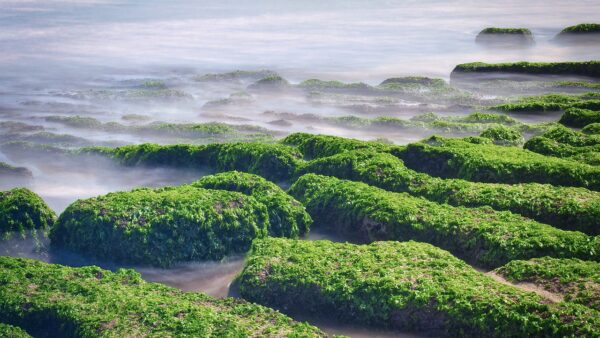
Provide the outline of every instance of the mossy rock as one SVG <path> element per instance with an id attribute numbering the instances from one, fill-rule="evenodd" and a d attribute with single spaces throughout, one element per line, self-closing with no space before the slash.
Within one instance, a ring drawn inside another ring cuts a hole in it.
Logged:
<path id="1" fill-rule="evenodd" d="M 2 323 L 0 323 L 0 337 L 11 338 L 26 338 L 33 337 L 30 335 L 24 330 L 18 327 Z"/>
<path id="2" fill-rule="evenodd" d="M 79 200 L 70 205 L 60 216 L 50 233 L 51 242 L 53 246 L 66 248 L 99 258 L 128 263 L 162 266 L 169 266 L 177 262 L 203 260 L 219 260 L 227 255 L 246 252 L 254 238 L 267 236 L 269 218 L 265 205 L 250 196 L 230 191 L 202 189 L 188 186 L 153 189 L 144 188 L 128 192 L 117 192 L 94 198 Z"/>
<path id="3" fill-rule="evenodd" d="M 551 75 L 576 76 L 596 78 L 600 78 L 600 61 L 587 61 L 583 62 L 525 62 L 501 63 L 491 64 L 479 62 L 460 64 L 455 67 L 451 74 L 451 80 L 458 80 L 466 78 L 477 79 L 473 75 L 480 75 L 479 77 L 484 78 L 488 80 L 495 77 L 503 77 L 507 74 L 536 75 Z"/>
<path id="4" fill-rule="evenodd" d="M 285 79 L 278 75 L 273 74 L 265 77 L 249 85 L 247 89 L 252 90 L 280 90 L 290 88 L 289 82 Z"/>
<path id="5" fill-rule="evenodd" d="M 582 128 L 582 133 L 593 135 L 600 135 L 600 123 L 591 123 Z"/>
<path id="6" fill-rule="evenodd" d="M 116 272 L 107 271 L 94 266 L 77 268 L 68 267 L 26 259 L 7 257 L 0 257 L 0 317 L 9 324 L 21 327 L 36 337 L 259 337 L 326 337 L 320 330 L 307 324 L 299 323 L 273 310 L 241 300 L 229 298 L 218 300 L 201 293 L 185 292 L 156 283 L 146 283 L 136 271 L 120 269 Z"/>
<path id="7" fill-rule="evenodd" d="M 600 169 L 590 165 L 543 155 L 524 149 L 485 144 L 474 144 L 458 139 L 453 139 L 434 136 L 422 142 L 410 144 L 404 150 L 398 154 L 409 168 L 443 178 L 460 178 L 473 181 L 496 183 L 546 183 L 561 186 L 576 186 L 583 187 L 593 190 L 600 190 Z"/>
<path id="8" fill-rule="evenodd" d="M 547 257 L 528 260 L 515 260 L 496 270 L 496 272 L 511 281 L 516 283 L 521 282 L 529 282 L 540 286 L 550 292 L 558 294 L 563 296 L 565 301 L 581 304 L 596 310 L 600 312 L 600 263 L 575 259 L 560 259 Z"/>
<path id="9" fill-rule="evenodd" d="M 560 117 L 559 123 L 567 126 L 579 128 L 585 127 L 586 125 L 594 123 L 600 123 L 600 110 L 593 110 L 585 109 L 571 108 L 566 110 L 564 114 Z"/>
<path id="10" fill-rule="evenodd" d="M 554 41 L 561 43 L 587 44 L 600 42 L 600 24 L 596 23 L 584 23 L 576 25 L 567 27 L 562 30 L 554 39 Z"/>
<path id="11" fill-rule="evenodd" d="M 148 166 L 162 166 L 194 168 L 210 167 L 218 171 L 225 171 L 236 170 L 258 174 L 270 180 L 279 181 L 290 178 L 294 173 L 301 160 L 302 154 L 295 148 L 281 144 L 263 143 L 223 143 L 221 144 L 197 145 L 181 144 L 164 146 L 155 144 L 147 144 L 133 145 L 114 148 L 98 147 L 81 149 L 80 153 L 97 154 L 107 156 L 124 165 L 133 166 L 139 165 Z"/>
<path id="12" fill-rule="evenodd" d="M 7 179 L 29 179 L 33 178 L 32 172 L 28 169 L 24 167 L 16 167 L 0 161 L 0 178 Z"/>
<path id="13" fill-rule="evenodd" d="M 479 272 L 447 252 L 428 244 L 415 242 L 378 242 L 367 245 L 357 245 L 324 241 L 303 241 L 269 238 L 255 241 L 240 279 L 240 290 L 243 297 L 251 301 L 290 311 L 310 312 L 348 322 L 428 334 L 432 336 L 502 337 L 581 336 L 595 336 L 600 329 L 600 317 L 598 311 L 574 303 L 552 303 L 539 295 L 503 284 Z"/>
<path id="14" fill-rule="evenodd" d="M 53 225 L 56 218 L 55 214 L 39 196 L 33 192 L 25 188 L 17 188 L 0 192 L 0 239 L 9 236 L 11 232 L 16 232 L 25 237 L 28 232 L 37 230 L 46 231 Z"/>
<path id="15" fill-rule="evenodd" d="M 526 142 L 524 148 L 544 155 L 556 157 L 593 165 L 595 166 L 600 164 L 598 157 L 600 154 L 600 145 L 580 146 L 573 146 L 561 143 L 551 139 L 541 136 L 532 138 Z"/>
<path id="16" fill-rule="evenodd" d="M 313 160 L 300 170 L 300 174 L 309 173 L 331 176 L 343 179 L 363 182 L 392 192 L 407 192 L 415 196 L 421 196 L 433 201 L 457 206 L 476 207 L 489 206 L 497 210 L 510 211 L 565 230 L 576 230 L 592 235 L 600 235 L 600 193 L 583 188 L 569 187 L 558 187 L 547 184 L 528 183 L 522 184 L 502 184 L 471 182 L 459 179 L 443 179 L 416 172 L 406 167 L 402 161 L 393 155 L 365 150 L 343 152 L 333 156 Z"/>
<path id="17" fill-rule="evenodd" d="M 317 135 L 305 133 L 292 133 L 281 141 L 283 144 L 297 147 L 304 156 L 309 159 L 325 157 L 337 154 L 346 151 L 361 149 L 368 149 L 380 151 L 387 151 L 394 146 L 378 142 L 368 142 L 354 139 L 325 135 Z"/>
<path id="18" fill-rule="evenodd" d="M 227 172 L 204 177 L 199 180 L 192 183 L 192 186 L 201 188 L 234 191 L 240 192 L 253 197 L 266 206 L 269 214 L 269 227 L 268 232 L 270 236 L 295 238 L 308 234 L 312 220 L 306 211 L 303 205 L 290 196 L 277 185 L 257 175 L 239 172 Z"/>
<path id="19" fill-rule="evenodd" d="M 532 32 L 526 28 L 507 28 L 489 27 L 482 30 L 477 36 L 475 40 L 477 44 L 504 46 L 527 46 L 535 44 L 535 41 Z"/>
<path id="20" fill-rule="evenodd" d="M 525 140 L 522 134 L 517 130 L 513 128 L 507 127 L 502 125 L 498 125 L 489 128 L 482 132 L 479 136 L 485 138 L 491 139 L 493 144 L 504 146 L 521 146 L 524 144 Z"/>
<path id="21" fill-rule="evenodd" d="M 417 240 L 433 244 L 450 251 L 457 256 L 484 267 L 497 267 L 515 259 L 526 259 L 545 256 L 600 260 L 600 237 L 591 237 L 579 232 L 564 231 L 545 224 L 539 223 L 512 213 L 496 211 L 488 207 L 475 208 L 455 207 L 433 202 L 404 193 L 391 192 L 359 182 L 348 181 L 326 176 L 308 174 L 299 178 L 290 189 L 289 193 L 304 204 L 314 221 L 314 228 L 321 228 L 335 233 L 353 241 L 362 243 L 383 240 Z"/>

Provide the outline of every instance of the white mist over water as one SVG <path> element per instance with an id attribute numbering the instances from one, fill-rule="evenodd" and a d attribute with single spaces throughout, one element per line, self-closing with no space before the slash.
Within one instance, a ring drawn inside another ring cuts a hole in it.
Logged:
<path id="1" fill-rule="evenodd" d="M 587 60 L 598 56 L 598 47 L 579 50 L 557 46 L 548 42 L 561 29 L 570 25 L 597 20 L 600 7 L 598 1 L 442 1 L 252 1 L 110 1 L 6 1 L 0 1 L 0 42 L 2 75 L 16 71 L 19 75 L 35 77 L 44 73 L 73 76 L 119 70 L 130 72 L 164 69 L 210 71 L 256 68 L 267 68 L 279 71 L 293 79 L 320 76 L 359 80 L 381 80 L 392 75 L 415 74 L 446 77 L 455 64 L 472 61 L 555 60 Z M 531 28 L 538 43 L 533 49 L 486 51 L 473 43 L 477 32 L 488 26 Z"/>

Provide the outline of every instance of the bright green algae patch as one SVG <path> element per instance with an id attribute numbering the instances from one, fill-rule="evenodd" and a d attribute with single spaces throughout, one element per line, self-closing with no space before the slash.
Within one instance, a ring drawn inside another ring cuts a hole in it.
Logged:
<path id="1" fill-rule="evenodd" d="M 490 107 L 490 109 L 504 111 L 512 113 L 527 113 L 538 112 L 559 111 L 572 109 L 595 110 L 600 109 L 600 93 L 596 92 L 590 92 L 576 95 L 558 94 L 547 94 L 536 96 L 528 96 L 515 98 L 506 103 Z"/>
<path id="2" fill-rule="evenodd" d="M 12 232 L 18 232 L 21 236 L 25 236 L 28 231 L 39 229 L 43 231 L 47 230 L 54 222 L 56 218 L 55 214 L 39 196 L 26 188 L 16 188 L 8 191 L 0 191 L 0 239 L 6 237 Z"/>
<path id="3" fill-rule="evenodd" d="M 455 207 L 437 203 L 403 193 L 390 192 L 359 182 L 348 181 L 326 176 L 307 174 L 298 179 L 290 189 L 289 193 L 304 204 L 315 223 L 315 227 L 320 227 L 337 233 L 356 242 L 369 242 L 381 240 L 418 240 L 436 245 L 480 266 L 496 267 L 515 259 L 525 259 L 544 256 L 579 258 L 593 260 L 600 260 L 600 238 L 588 236 L 582 233 L 560 230 L 548 225 L 536 222 L 509 212 L 496 211 L 488 207 L 476 208 Z"/>
<path id="4" fill-rule="evenodd" d="M 281 144 L 257 143 L 225 143 L 221 144 L 197 145 L 168 145 L 146 144 L 126 146 L 114 148 L 97 147 L 84 149 L 82 152 L 106 155 L 125 165 L 167 166 L 180 167 L 193 167 L 198 168 L 208 166 L 218 171 L 224 171 L 237 170 L 257 174 L 271 180 L 283 180 L 292 176 L 302 157 L 301 153 L 295 148 Z"/>
<path id="5" fill-rule="evenodd" d="M 205 260 L 218 260 L 229 254 L 246 252 L 254 238 L 267 236 L 269 218 L 265 205 L 250 196 L 236 192 L 202 189 L 188 186 L 153 189 L 142 188 L 126 192 L 117 192 L 98 197 L 76 201 L 61 214 L 50 234 L 52 245 L 70 249 L 100 258 L 123 262 L 167 266 L 180 261 Z"/>
<path id="6" fill-rule="evenodd" d="M 0 315 L 6 322 L 23 328 L 35 336 L 66 337 L 263 337 L 325 337 L 317 328 L 297 322 L 271 309 L 232 298 L 217 300 L 201 293 L 185 292 L 156 283 L 146 283 L 134 270 L 121 270 L 113 272 L 94 267 L 75 268 L 10 257 L 0 257 Z"/>
<path id="7" fill-rule="evenodd" d="M 291 311 L 309 311 L 355 323 L 387 327 L 408 331 L 427 332 L 435 336 L 512 337 L 541 336 L 595 336 L 600 328 L 598 312 L 578 304 L 564 303 L 553 304 L 539 296 L 498 282 L 474 269 L 445 251 L 428 244 L 413 242 L 378 242 L 368 245 L 357 245 L 324 241 L 301 241 L 270 238 L 255 241 L 241 276 L 240 290 L 245 299 Z"/>
<path id="8" fill-rule="evenodd" d="M 433 201 L 459 206 L 476 207 L 489 206 L 497 210 L 507 210 L 567 230 L 576 230 L 595 235 L 600 235 L 600 193 L 583 188 L 571 187 L 558 187 L 547 184 L 528 183 L 522 184 L 503 184 L 472 182 L 459 179 L 443 179 L 416 172 L 406 167 L 402 161 L 396 157 L 385 153 L 379 153 L 367 150 L 351 151 L 328 157 L 313 160 L 300 170 L 300 173 L 312 173 L 363 182 L 389 191 L 406 192 L 416 196 L 421 196 Z"/>
<path id="9" fill-rule="evenodd" d="M 280 237 L 290 237 L 295 238 L 306 235 L 309 231 L 312 220 L 301 203 L 297 201 L 275 184 L 259 176 L 251 174 L 239 172 L 227 172 L 204 177 L 192 184 L 192 186 L 202 188 L 235 191 L 251 196 L 266 206 L 269 214 L 269 235 Z"/>
<path id="10" fill-rule="evenodd" d="M 531 282 L 536 284 L 551 292 L 563 295 L 565 300 L 571 302 L 578 303 L 600 311 L 600 262 L 584 261 L 577 259 L 559 259 L 546 257 L 524 261 L 520 260 L 513 261 L 495 271 L 512 282 Z"/>
<path id="11" fill-rule="evenodd" d="M 27 338 L 31 337 L 27 332 L 18 327 L 9 325 L 8 324 L 0 323 L 0 337 L 11 338 Z"/>
<path id="12" fill-rule="evenodd" d="M 585 127 L 586 125 L 594 123 L 600 123 L 600 110 L 593 110 L 585 109 L 571 108 L 566 110 L 564 114 L 560 117 L 559 123 L 567 126 L 579 128 Z"/>
<path id="13" fill-rule="evenodd" d="M 600 61 L 587 61 L 585 62 L 551 62 L 547 63 L 541 62 L 525 62 L 501 63 L 491 64 L 479 62 L 460 64 L 455 67 L 451 74 L 451 79 L 465 74 L 488 73 L 508 73 L 538 75 L 572 75 L 590 77 L 600 77 Z"/>
<path id="14" fill-rule="evenodd" d="M 528 140 L 524 147 L 529 150 L 545 155 L 568 159 L 585 163 L 592 165 L 600 165 L 600 145 L 580 146 L 573 146 L 568 144 L 564 144 L 551 139 L 540 136 Z"/>
<path id="15" fill-rule="evenodd" d="M 434 136 L 422 142 L 410 144 L 399 155 L 409 168 L 444 178 L 460 178 L 472 181 L 499 183 L 528 183 L 532 182 L 545 183 L 562 186 L 574 186 L 585 187 L 592 190 L 600 190 L 600 169 L 590 165 L 543 155 L 524 149 L 516 147 L 508 147 L 486 144 L 476 144 L 457 139 L 453 139 Z"/>

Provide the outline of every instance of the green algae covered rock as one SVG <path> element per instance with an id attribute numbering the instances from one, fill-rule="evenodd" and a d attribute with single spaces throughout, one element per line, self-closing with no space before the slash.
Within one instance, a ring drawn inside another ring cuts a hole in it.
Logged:
<path id="1" fill-rule="evenodd" d="M 408 145 L 402 153 L 398 154 L 409 168 L 444 178 L 460 178 L 473 181 L 500 183 L 546 183 L 562 186 L 574 186 L 585 187 L 592 190 L 600 190 L 600 168 L 563 159 L 541 155 L 525 149 L 485 144 L 474 144 L 458 139 L 453 139 L 434 136 L 424 141 Z"/>
<path id="2" fill-rule="evenodd" d="M 9 236 L 11 232 L 18 232 L 21 236 L 25 236 L 27 232 L 38 229 L 44 231 L 49 229 L 53 224 L 56 218 L 55 214 L 39 196 L 33 192 L 25 188 L 17 188 L 7 191 L 0 191 L 0 239 Z"/>
<path id="3" fill-rule="evenodd" d="M 562 43 L 591 44 L 600 42 L 600 23 L 583 23 L 564 28 L 554 39 L 556 41 Z"/>
<path id="4" fill-rule="evenodd" d="M 526 142 L 524 148 L 544 155 L 552 156 L 571 160 L 592 165 L 600 165 L 600 162 L 597 155 L 600 155 L 600 144 L 587 146 L 574 146 L 558 142 L 554 140 L 541 136 L 538 136 L 531 139 Z"/>
<path id="5" fill-rule="evenodd" d="M 246 252 L 254 238 L 267 236 L 269 217 L 265 206 L 252 197 L 237 192 L 202 189 L 188 186 L 153 189 L 144 188 L 128 192 L 117 192 L 94 198 L 79 200 L 70 205 L 60 216 L 50 233 L 52 245 L 66 248 L 100 258 L 123 262 L 165 266 L 169 266 L 176 262 L 198 260 L 218 260 L 227 255 Z"/>
<path id="6" fill-rule="evenodd" d="M 24 167 L 16 167 L 0 161 L 0 179 L 29 179 L 33 177 L 32 172 L 28 169 Z"/>
<path id="7" fill-rule="evenodd" d="M 308 174 L 299 178 L 290 189 L 289 193 L 304 204 L 315 222 L 314 227 L 326 229 L 357 242 L 369 242 L 381 240 L 417 240 L 430 243 L 450 251 L 457 256 L 473 262 L 479 266 L 496 267 L 515 259 L 525 259 L 546 256 L 600 260 L 600 237 L 591 237 L 579 232 L 565 231 L 507 212 L 496 211 L 488 207 L 476 208 L 455 207 L 437 203 L 403 193 L 394 193 L 359 182 L 347 181 L 331 177 Z"/>
<path id="8" fill-rule="evenodd" d="M 532 32 L 526 28 L 507 28 L 489 27 L 482 30 L 477 36 L 475 41 L 480 44 L 506 46 L 514 45 L 518 46 L 521 45 L 525 46 L 534 44 L 535 42 Z"/>
<path id="9" fill-rule="evenodd" d="M 576 230 L 592 235 L 600 235 L 600 193 L 583 188 L 571 187 L 558 187 L 547 184 L 530 183 L 516 184 L 503 184 L 472 182 L 459 179 L 443 179 L 416 172 L 406 167 L 402 161 L 396 157 L 385 153 L 379 153 L 367 150 L 347 152 L 332 156 L 311 161 L 300 171 L 301 174 L 312 173 L 363 182 L 389 191 L 400 192 L 407 192 L 415 196 L 422 196 L 433 201 L 459 206 L 476 207 L 489 206 L 497 210 L 506 210 L 567 230 Z"/>
<path id="10" fill-rule="evenodd" d="M 600 123 L 591 123 L 582 128 L 582 133 L 593 135 L 600 135 Z"/>
<path id="11" fill-rule="evenodd" d="M 268 232 L 270 236 L 298 238 L 297 237 L 306 235 L 309 231 L 312 220 L 306 211 L 303 205 L 297 201 L 275 184 L 259 176 L 251 174 L 233 171 L 235 172 L 227 172 L 204 177 L 192 184 L 192 186 L 201 188 L 234 191 L 240 192 L 253 197 L 266 206 L 269 214 L 269 228 Z"/>
<path id="12" fill-rule="evenodd" d="M 317 135 L 305 133 L 294 133 L 284 138 L 281 142 L 284 144 L 297 147 L 305 157 L 310 159 L 331 156 L 346 151 L 362 149 L 367 149 L 379 151 L 388 151 L 394 146 L 378 142 L 371 142 L 333 136 L 323 135 Z"/>
<path id="13" fill-rule="evenodd" d="M 551 75 L 580 76 L 588 77 L 600 78 L 600 61 L 587 61 L 585 62 L 525 62 L 503 63 L 490 64 L 481 62 L 466 63 L 457 65 L 451 73 L 451 79 L 455 80 L 470 75 L 484 75 L 488 78 L 497 74 Z"/>
<path id="14" fill-rule="evenodd" d="M 378 242 L 367 245 L 358 245 L 325 241 L 303 241 L 269 238 L 255 241 L 241 276 L 240 291 L 245 299 L 292 312 L 297 310 L 312 312 L 350 322 L 429 334 L 433 336 L 512 337 L 569 336 L 595 336 L 600 328 L 600 319 L 598 311 L 573 303 L 554 303 L 536 294 L 503 284 L 477 271 L 448 252 L 428 244 L 415 242 Z"/>
<path id="15" fill-rule="evenodd" d="M 593 123 L 600 123 L 600 110 L 593 110 L 585 109 L 571 108 L 566 110 L 564 114 L 560 117 L 559 123 L 567 126 L 580 128 Z"/>
<path id="16" fill-rule="evenodd" d="M 516 282 L 530 282 L 540 286 L 550 292 L 562 295 L 566 301 L 582 304 L 600 312 L 600 262 L 584 261 L 577 259 L 561 259 L 546 257 L 528 260 L 515 260 L 496 270 L 496 272 L 511 281 Z"/>
<path id="17" fill-rule="evenodd" d="M 27 332 L 22 329 L 18 327 L 2 323 L 0 323 L 0 337 L 13 338 L 27 338 L 31 337 Z"/>
<path id="18" fill-rule="evenodd" d="M 221 144 L 197 145 L 180 144 L 172 145 L 143 144 L 139 145 L 131 145 L 114 148 L 97 147 L 84 149 L 80 152 L 98 154 L 110 157 L 124 165 L 132 166 L 136 165 L 186 167 L 191 168 L 210 167 L 218 171 L 224 171 L 237 170 L 257 174 L 271 180 L 283 180 L 292 176 L 302 156 L 296 148 L 281 144 L 259 143 L 225 143 Z"/>
<path id="19" fill-rule="evenodd" d="M 479 136 L 492 140 L 493 144 L 505 146 L 521 146 L 525 141 L 523 135 L 517 130 L 513 128 L 507 127 L 502 125 L 498 125 L 489 128 L 482 132 Z"/>
<path id="20" fill-rule="evenodd" d="M 0 257 L 0 316 L 5 322 L 25 329 L 36 337 L 257 337 L 326 337 L 318 328 L 297 322 L 273 310 L 241 300 L 229 298 L 218 300 L 201 293 L 185 292 L 156 283 L 145 282 L 137 272 L 130 270 L 107 271 L 94 266 L 75 268 L 18 258 Z"/>

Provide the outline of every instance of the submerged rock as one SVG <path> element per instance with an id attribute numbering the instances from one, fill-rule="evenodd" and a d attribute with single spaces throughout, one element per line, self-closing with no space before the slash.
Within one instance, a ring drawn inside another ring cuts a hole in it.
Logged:
<path id="1" fill-rule="evenodd" d="M 584 23 L 564 28 L 553 40 L 559 43 L 570 44 L 593 44 L 600 43 L 600 24 L 596 23 Z"/>
<path id="2" fill-rule="evenodd" d="M 491 47 L 525 47 L 534 45 L 535 41 L 532 32 L 526 28 L 505 28 L 489 27 L 482 30 L 477 36 L 475 41 L 479 44 Z"/>

